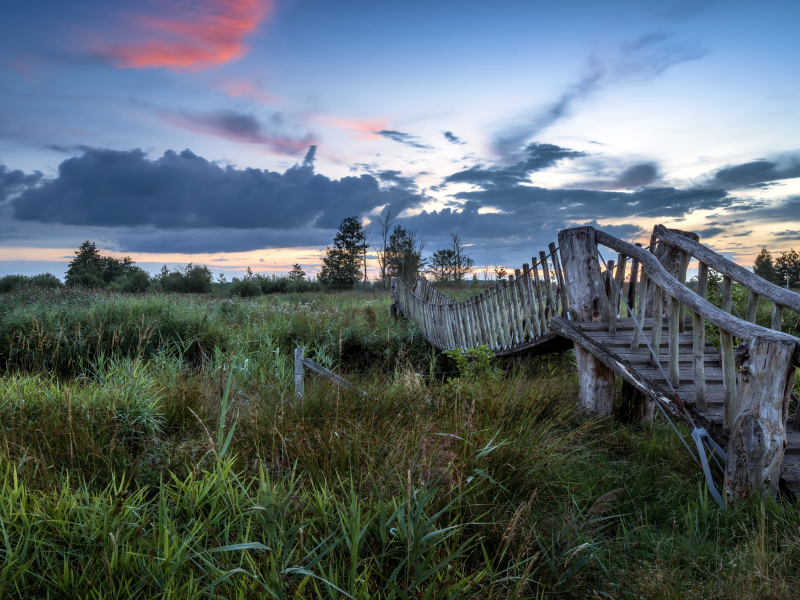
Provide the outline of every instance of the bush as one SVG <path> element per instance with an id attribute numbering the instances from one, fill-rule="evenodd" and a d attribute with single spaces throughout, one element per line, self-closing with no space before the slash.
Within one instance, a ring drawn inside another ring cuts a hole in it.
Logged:
<path id="1" fill-rule="evenodd" d="M 232 295 L 240 297 L 248 298 L 262 295 L 261 285 L 257 279 L 250 277 L 246 277 L 242 279 L 234 278 L 230 288 Z"/>
<path id="2" fill-rule="evenodd" d="M 210 293 L 212 288 L 212 273 L 206 266 L 189 264 L 183 269 L 177 269 L 171 272 L 167 269 L 166 264 L 162 269 L 161 274 L 159 278 L 163 291 L 171 292 L 194 293 Z"/>
<path id="3" fill-rule="evenodd" d="M 49 273 L 46 273 L 28 277 L 24 275 L 10 275 L 0 278 L 0 293 L 10 292 L 23 287 L 31 286 L 43 288 L 54 289 L 61 287 L 62 283 L 57 277 Z"/>

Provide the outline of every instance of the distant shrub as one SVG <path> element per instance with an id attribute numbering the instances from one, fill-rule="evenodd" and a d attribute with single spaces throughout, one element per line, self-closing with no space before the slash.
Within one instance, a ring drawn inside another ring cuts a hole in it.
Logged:
<path id="1" fill-rule="evenodd" d="M 195 293 L 210 293 L 212 288 L 212 273 L 206 266 L 189 263 L 186 267 L 170 272 L 165 265 L 162 269 L 159 279 L 162 290 L 168 292 Z"/>
<path id="2" fill-rule="evenodd" d="M 6 293 L 24 287 L 31 286 L 43 288 L 54 289 L 62 286 L 61 281 L 55 276 L 49 273 L 31 276 L 19 275 L 10 275 L 0 278 L 0 293 Z"/>
<path id="3" fill-rule="evenodd" d="M 139 267 L 134 266 L 124 275 L 116 279 L 109 287 L 110 290 L 131 293 L 139 293 L 148 291 L 151 286 L 151 278 L 149 274 Z"/>
<path id="4" fill-rule="evenodd" d="M 234 278 L 230 288 L 231 294 L 240 297 L 248 298 L 262 295 L 262 289 L 258 280 L 252 277 L 246 277 L 242 279 Z"/>

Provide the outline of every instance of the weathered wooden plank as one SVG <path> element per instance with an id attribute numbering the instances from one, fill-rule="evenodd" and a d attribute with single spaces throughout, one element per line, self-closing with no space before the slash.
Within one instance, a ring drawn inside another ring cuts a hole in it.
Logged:
<path id="1" fill-rule="evenodd" d="M 529 326 L 530 326 L 526 317 L 526 301 L 523 282 L 523 276 L 520 269 L 515 269 L 515 292 L 517 299 L 517 312 L 521 334 L 521 343 L 528 341 L 529 335 Z"/>
<path id="2" fill-rule="evenodd" d="M 358 387 L 330 371 L 326 368 L 309 359 L 303 359 L 303 365 L 322 376 L 327 378 L 337 385 L 341 387 L 355 391 L 365 397 L 369 397 L 367 393 L 359 389 Z"/>
<path id="3" fill-rule="evenodd" d="M 556 307 L 552 287 L 552 282 L 550 272 L 550 267 L 547 260 L 547 256 L 544 251 L 540 251 L 540 259 L 543 269 L 543 278 L 546 286 L 547 298 L 548 303 L 546 316 L 548 320 L 554 316 Z"/>
<path id="4" fill-rule="evenodd" d="M 638 303 L 636 308 L 637 312 L 637 319 L 640 324 L 645 323 L 646 307 L 647 307 L 648 289 L 649 281 L 646 273 L 643 268 L 641 271 L 641 281 L 639 287 L 639 296 Z M 634 350 L 638 349 L 641 342 L 642 332 L 637 328 L 634 333 L 630 348 Z"/>
<path id="5" fill-rule="evenodd" d="M 294 353 L 294 371 L 295 393 L 296 399 L 302 402 L 304 395 L 303 350 L 302 348 L 295 348 Z"/>
<path id="6" fill-rule="evenodd" d="M 738 375 L 740 392 L 738 410 L 730 428 L 724 488 L 728 499 L 745 499 L 758 494 L 776 496 L 778 492 L 781 463 L 785 447 L 788 406 L 794 380 L 793 354 L 795 349 L 793 344 L 785 340 L 765 337 L 757 337 L 740 344 L 737 350 Z"/>
<path id="7" fill-rule="evenodd" d="M 630 312 L 630 316 L 635 315 L 637 284 L 638 284 L 639 268 L 639 260 L 633 257 L 631 264 L 631 271 L 627 298 L 627 302 Z M 641 243 L 637 243 L 636 246 L 641 247 Z"/>
<path id="8" fill-rule="evenodd" d="M 697 388 L 697 395 L 696 400 L 698 409 L 703 410 L 707 409 L 707 396 L 705 372 L 705 345 L 706 347 L 704 320 L 702 314 L 692 311 L 693 333 L 693 347 L 694 377 Z M 705 299 L 707 294 L 708 274 L 708 265 L 701 262 L 698 267 L 697 290 L 698 296 Z"/>
<path id="9" fill-rule="evenodd" d="M 729 260 L 700 243 L 675 234 L 661 225 L 657 225 L 655 230 L 660 238 L 688 253 L 717 271 L 740 283 L 749 290 L 774 302 L 800 313 L 800 295 L 768 282 L 752 272 Z M 736 337 L 740 336 L 734 332 Z"/>
<path id="10" fill-rule="evenodd" d="M 651 335 L 651 346 L 654 350 L 659 347 L 661 343 L 663 313 L 662 290 L 660 286 L 655 285 L 653 292 L 654 304 L 654 324 Z"/>
<path id="11" fill-rule="evenodd" d="M 607 291 L 609 302 L 609 327 L 608 331 L 614 335 L 617 331 L 617 315 L 618 297 L 616 287 L 614 284 L 614 275 L 615 263 L 612 259 L 607 262 L 608 273 L 607 271 Z"/>
<path id="12" fill-rule="evenodd" d="M 723 423 L 725 429 L 729 429 L 738 413 L 735 374 L 735 361 L 733 347 L 733 335 L 720 327 L 720 350 L 724 373 L 724 380 L 726 391 L 726 406 Z M 721 308 L 726 313 L 730 313 L 732 306 L 732 279 L 727 276 L 723 276 L 723 286 Z"/>
<path id="13" fill-rule="evenodd" d="M 528 304 L 528 309 L 527 316 L 528 320 L 531 325 L 531 333 L 534 338 L 541 335 L 541 328 L 537 310 L 537 302 L 533 282 L 533 275 L 531 272 L 529 263 L 523 263 L 523 270 L 525 274 L 525 282 L 527 290 Z"/>
<path id="14" fill-rule="evenodd" d="M 504 300 L 501 291 L 501 286 L 499 283 L 495 283 L 495 293 L 494 297 L 496 305 L 495 307 L 499 336 L 501 340 L 501 347 L 506 348 L 511 347 L 510 338 L 508 331 L 508 326 L 504 304 Z"/>
<path id="15" fill-rule="evenodd" d="M 615 275 L 617 302 L 615 306 L 618 317 L 625 317 L 629 316 L 626 310 L 622 310 L 625 308 L 624 287 L 625 273 L 626 275 L 628 257 L 622 253 L 618 253 L 618 258 Z"/>
<path id="16" fill-rule="evenodd" d="M 679 319 L 680 303 L 675 298 L 670 298 L 669 306 L 670 310 L 669 329 L 669 369 L 670 381 L 673 386 L 679 385 L 678 365 L 679 353 Z"/>
<path id="17" fill-rule="evenodd" d="M 558 250 L 555 243 L 551 242 L 548 246 L 552 260 L 557 279 L 557 282 L 561 304 L 561 308 L 558 313 L 560 316 L 567 317 L 569 308 L 567 296 L 565 292 L 563 271 L 558 254 Z"/>
<path id="18" fill-rule="evenodd" d="M 542 335 L 548 331 L 547 326 L 547 321 L 542 288 L 539 279 L 537 259 L 533 256 L 531 266 L 531 272 L 533 273 L 537 299 L 537 312 L 540 323 Z"/>
<path id="19" fill-rule="evenodd" d="M 745 319 L 751 323 L 755 323 L 757 315 L 758 304 L 760 297 L 758 293 L 751 291 L 748 298 L 748 304 Z"/>
<path id="20" fill-rule="evenodd" d="M 670 296 L 678 298 L 681 303 L 687 306 L 690 310 L 701 313 L 706 320 L 732 334 L 740 339 L 748 339 L 760 335 L 772 334 L 797 343 L 797 338 L 784 333 L 778 333 L 771 330 L 732 316 L 699 297 L 685 286 L 679 284 L 667 274 L 665 270 L 651 254 L 602 231 L 596 231 L 597 241 L 618 251 L 623 251 L 629 256 L 635 256 L 639 258 L 640 264 L 647 272 L 648 276 L 658 285 L 664 288 Z M 795 364 L 800 364 L 800 353 L 795 351 Z M 792 302 L 797 305 L 797 300 Z"/>
<path id="21" fill-rule="evenodd" d="M 517 291 L 516 278 L 514 275 L 509 275 L 508 280 L 508 291 L 510 302 L 510 310 L 514 332 L 515 332 L 517 343 L 520 344 L 524 342 L 524 333 L 522 327 L 522 317 L 519 305 L 519 300 Z M 516 269 L 516 273 L 520 272 Z"/>
<path id="22" fill-rule="evenodd" d="M 771 328 L 776 331 L 780 332 L 782 328 L 782 322 L 784 307 L 776 303 L 773 306 Z"/>
<path id="23" fill-rule="evenodd" d="M 511 281 L 513 281 L 513 275 L 510 275 L 508 280 L 502 286 L 501 290 L 503 301 L 504 313 L 506 317 L 506 326 L 508 333 L 511 346 L 512 346 L 518 343 L 513 310 L 513 305 L 511 291 Z"/>

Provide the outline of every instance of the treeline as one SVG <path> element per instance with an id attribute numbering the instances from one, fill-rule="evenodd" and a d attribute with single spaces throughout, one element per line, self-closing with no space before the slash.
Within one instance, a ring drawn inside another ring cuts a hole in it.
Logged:
<path id="1" fill-rule="evenodd" d="M 781 253 L 779 257 L 774 260 L 770 251 L 765 246 L 756 258 L 753 270 L 755 274 L 777 285 L 786 286 L 793 288 L 800 288 L 800 255 L 793 249 Z"/>

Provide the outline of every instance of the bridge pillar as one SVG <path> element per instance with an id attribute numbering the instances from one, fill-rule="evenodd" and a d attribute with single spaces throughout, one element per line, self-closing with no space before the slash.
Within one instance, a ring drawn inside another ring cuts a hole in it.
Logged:
<path id="1" fill-rule="evenodd" d="M 794 381 L 793 355 L 796 344 L 790 340 L 757 337 L 749 341 L 742 341 L 736 349 L 736 379 L 739 401 L 738 412 L 730 430 L 724 488 L 729 501 L 747 498 L 756 494 L 775 496 L 778 491 L 781 464 L 786 444 L 786 425 L 789 401 Z"/>
<path id="2" fill-rule="evenodd" d="M 573 322 L 609 321 L 609 304 L 598 262 L 598 254 L 594 227 L 579 227 L 560 231 L 558 236 L 564 276 L 564 283 L 569 304 L 570 317 Z M 613 371 L 593 355 L 578 344 L 574 345 L 578 372 L 581 409 L 588 413 L 603 416 L 612 416 L 614 412 L 615 388 Z"/>

